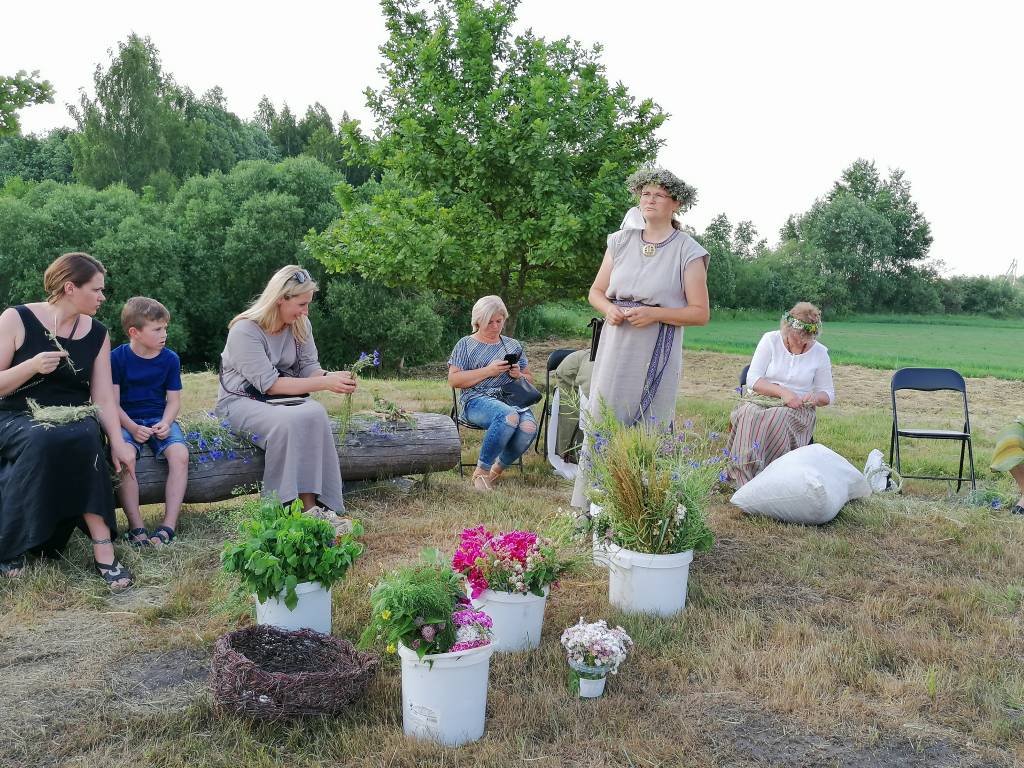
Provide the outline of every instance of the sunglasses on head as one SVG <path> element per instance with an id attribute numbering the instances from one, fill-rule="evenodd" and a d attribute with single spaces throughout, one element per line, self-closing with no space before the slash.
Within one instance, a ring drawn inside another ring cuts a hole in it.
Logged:
<path id="1" fill-rule="evenodd" d="M 311 280 L 309 274 L 304 270 L 298 270 L 291 275 L 289 279 L 294 280 L 300 284 L 304 284 L 307 280 Z"/>

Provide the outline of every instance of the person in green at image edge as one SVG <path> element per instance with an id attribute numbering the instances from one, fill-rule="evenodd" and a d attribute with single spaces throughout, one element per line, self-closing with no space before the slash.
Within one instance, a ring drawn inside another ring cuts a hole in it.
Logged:
<path id="1" fill-rule="evenodd" d="M 1012 508 L 1011 512 L 1016 515 L 1024 515 L 1024 417 L 1018 417 L 1015 421 L 1002 430 L 997 437 L 991 467 L 993 471 L 1009 472 L 1016 482 L 1020 495 L 1018 501 Z"/>

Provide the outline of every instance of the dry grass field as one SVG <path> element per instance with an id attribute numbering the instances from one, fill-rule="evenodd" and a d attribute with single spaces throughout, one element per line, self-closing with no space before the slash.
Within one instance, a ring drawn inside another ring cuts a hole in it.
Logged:
<path id="1" fill-rule="evenodd" d="M 748 518 L 719 496 L 710 514 L 717 547 L 694 560 L 687 609 L 672 621 L 627 617 L 608 609 L 606 573 L 588 565 L 563 580 L 549 602 L 541 648 L 535 653 L 497 656 L 492 659 L 486 735 L 480 742 L 453 751 L 409 741 L 401 734 L 398 660 L 389 657 L 365 698 L 345 715 L 263 727 L 215 714 L 205 683 L 213 640 L 250 619 L 250 608 L 219 569 L 219 550 L 238 524 L 241 501 L 186 508 L 177 542 L 165 551 L 121 554 L 139 576 L 135 590 L 112 597 L 88 570 L 86 539 L 76 536 L 64 563 L 34 563 L 25 577 L 0 589 L 0 766 L 138 767 L 403 766 L 854 766 L 1012 766 L 1024 763 L 1024 520 L 950 496 L 945 483 L 908 483 L 903 496 L 884 495 L 848 505 L 832 524 L 813 529 Z M 524 481 L 514 476 L 491 495 L 474 494 L 455 472 L 439 473 L 407 494 L 386 487 L 351 495 L 348 510 L 364 522 L 366 553 L 335 592 L 334 633 L 354 639 L 368 616 L 367 591 L 381 571 L 431 546 L 451 552 L 457 532 L 467 525 L 542 527 L 566 505 L 569 489 L 531 452 Z M 888 373 L 850 366 L 836 368 L 838 404 L 821 413 L 815 438 L 861 465 L 871 447 L 889 447 Z M 601 700 L 583 701 L 570 697 L 558 634 L 582 615 L 622 623 L 638 645 Z M 708 429 L 724 430 L 731 405 L 731 389 L 744 359 L 737 355 L 688 352 L 679 412 Z M 987 487 L 1008 493 L 1008 485 L 986 472 L 994 434 L 1024 404 L 1024 383 L 972 378 L 969 385 L 979 470 Z M 372 388 L 413 410 L 447 411 L 450 392 L 428 367 L 417 379 L 366 382 L 356 407 L 368 407 Z M 198 373 L 186 378 L 189 407 L 201 410 L 212 402 L 216 377 Z M 952 468 L 951 446 L 908 449 L 914 468 Z M 907 412 L 938 423 L 936 400 L 916 397 Z M 529 346 L 535 370 L 555 343 Z M 160 518 L 155 506 L 146 515 L 151 526 Z"/>

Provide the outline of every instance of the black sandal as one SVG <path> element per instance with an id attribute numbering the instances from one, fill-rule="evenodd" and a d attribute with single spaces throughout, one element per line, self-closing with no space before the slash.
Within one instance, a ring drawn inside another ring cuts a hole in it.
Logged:
<path id="1" fill-rule="evenodd" d="M 170 544 L 175 538 L 175 529 L 164 525 L 160 525 L 150 535 L 150 539 L 156 538 L 160 540 L 161 545 L 165 546 Z"/>
<path id="2" fill-rule="evenodd" d="M 1024 506 L 1018 504 L 1013 506 L 1011 510 L 1011 514 L 1018 515 L 1024 515 Z"/>
<path id="3" fill-rule="evenodd" d="M 16 578 L 21 576 L 23 571 L 26 566 L 26 559 L 24 554 L 15 557 L 10 560 L 0 561 L 0 578 Z"/>
<path id="4" fill-rule="evenodd" d="M 134 585 L 134 577 L 132 573 L 118 561 L 108 564 L 104 564 L 94 559 L 94 565 L 98 573 L 106 582 L 111 591 L 116 593 L 125 591 Z M 126 579 L 130 582 L 124 586 L 118 586 L 116 582 Z"/>
<path id="5" fill-rule="evenodd" d="M 124 535 L 125 541 L 130 545 L 138 549 L 154 546 L 150 540 L 150 534 L 146 528 L 141 527 L 128 530 Z M 145 538 L 138 538 L 140 536 Z"/>

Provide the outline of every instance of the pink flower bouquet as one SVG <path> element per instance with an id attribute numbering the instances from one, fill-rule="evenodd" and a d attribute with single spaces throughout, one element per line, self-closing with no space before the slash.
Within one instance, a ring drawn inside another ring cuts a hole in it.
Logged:
<path id="1" fill-rule="evenodd" d="M 477 598 L 486 590 L 542 596 L 545 587 L 555 582 L 567 566 L 558 557 L 553 542 L 532 532 L 515 530 L 496 534 L 489 532 L 482 526 L 461 531 L 459 544 L 452 560 L 452 569 L 466 578 L 471 598 Z"/>

